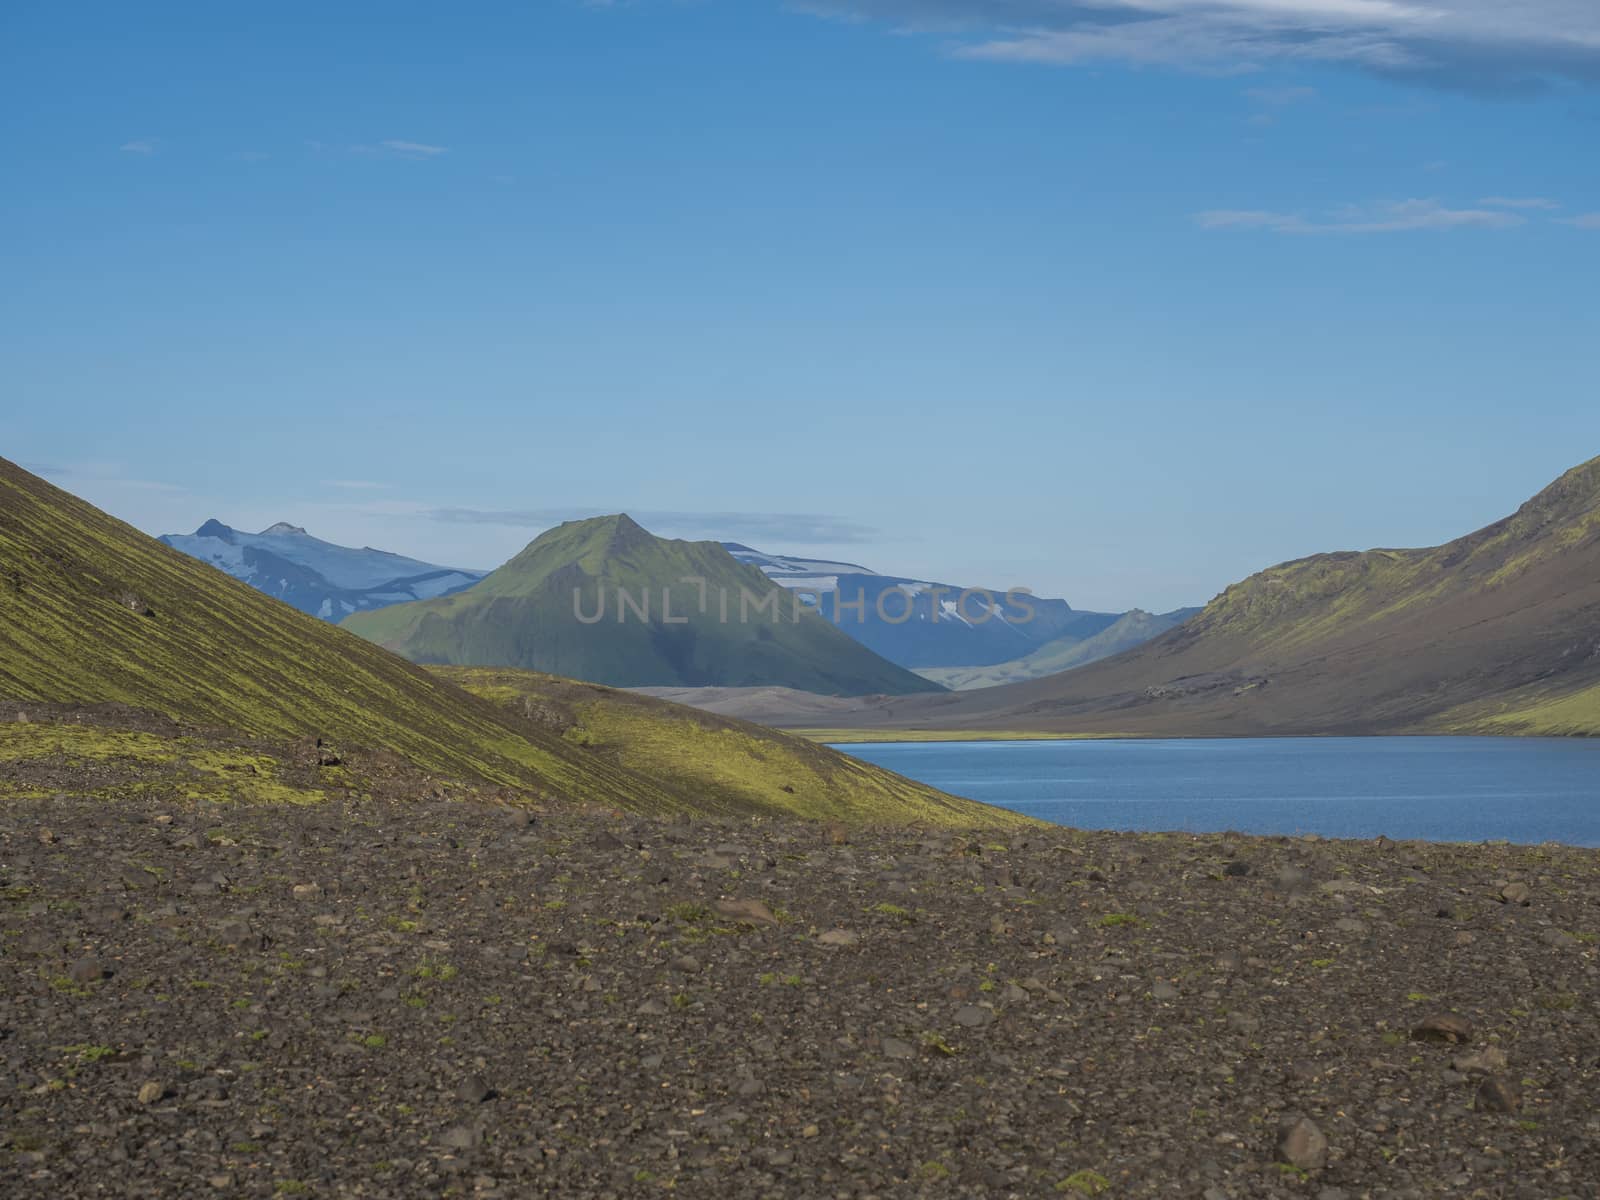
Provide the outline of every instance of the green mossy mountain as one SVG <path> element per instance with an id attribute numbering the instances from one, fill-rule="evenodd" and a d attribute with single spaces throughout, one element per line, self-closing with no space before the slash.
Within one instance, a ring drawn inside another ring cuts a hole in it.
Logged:
<path id="1" fill-rule="evenodd" d="M 624 514 L 566 523 L 541 535 L 514 558 L 471 588 L 445 598 L 402 604 L 349 617 L 343 627 L 421 664 L 525 668 L 617 687 L 676 686 L 779 686 L 830 695 L 901 695 L 942 690 L 939 686 L 882 658 L 812 611 L 754 567 L 739 562 L 719 543 L 658 539 Z"/>
<path id="2" fill-rule="evenodd" d="M 908 729 L 1000 729 L 1157 735 L 1363 734 L 1435 732 L 1600 735 L 1600 457 L 1571 470 L 1503 521 L 1439 547 L 1321 554 L 1272 567 L 1230 587 L 1187 623 L 1127 653 L 1044 679 L 930 699 L 833 718 L 829 724 Z"/>
<path id="3" fill-rule="evenodd" d="M 637 812 L 769 813 L 875 823 L 1006 824 L 1015 818 L 983 805 L 954 798 L 829 751 L 797 758 L 790 740 L 747 725 L 726 737 L 729 758 L 753 765 L 712 791 L 682 765 L 681 747 L 672 745 L 682 709 L 658 702 L 608 722 L 603 696 L 584 699 L 589 736 L 483 699 L 354 635 L 309 616 L 153 539 L 0 458 L 0 697 L 13 709 L 119 705 L 156 715 L 198 732 L 191 738 L 172 735 L 156 757 L 212 755 L 220 771 L 254 759 L 235 748 L 218 749 L 203 731 L 286 742 L 318 735 L 343 747 L 396 755 L 417 770 L 561 802 L 604 805 Z M 69 713 L 12 726 L 7 754 L 14 760 L 70 757 L 71 740 L 49 721 L 71 720 Z M 126 749 L 150 741 L 146 734 L 111 730 L 93 737 L 99 758 L 128 759 L 131 787 L 145 770 Z M 779 800 L 753 767 L 766 756 L 774 763 Z"/>

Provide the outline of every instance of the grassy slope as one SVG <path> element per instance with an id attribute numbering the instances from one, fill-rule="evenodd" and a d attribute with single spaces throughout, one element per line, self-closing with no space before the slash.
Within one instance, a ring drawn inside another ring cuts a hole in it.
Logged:
<path id="1" fill-rule="evenodd" d="M 563 736 L 632 771 L 648 772 L 659 785 L 690 805 L 737 811 L 751 808 L 841 820 L 1006 825 L 1027 823 L 1015 814 L 950 798 L 942 793 L 824 748 L 807 739 L 626 692 L 523 670 L 438 666 L 430 669 L 471 692 L 565 731 Z"/>
<path id="2" fill-rule="evenodd" d="M 532 735 L 492 706 L 460 692 L 406 662 L 270 598 L 217 570 L 172 549 L 0 459 L 0 695 L 22 699 L 84 704 L 111 701 L 160 712 L 179 722 L 228 728 L 265 739 L 314 735 L 393 750 L 426 770 L 610 802 L 628 800 L 630 780 L 593 774 L 560 740 Z M 124 596 L 136 597 L 146 614 L 131 609 Z"/>
<path id="3" fill-rule="evenodd" d="M 670 782 L 672 770 L 651 760 L 678 752 L 661 738 L 606 755 L 484 700 L 352 635 L 275 601 L 204 563 L 188 558 L 0 458 L 0 698 L 68 704 L 120 703 L 163 714 L 184 725 L 226 728 L 256 739 L 290 739 L 316 734 L 346 745 L 391 750 L 425 771 L 638 811 L 777 811 L 865 820 L 924 819 L 954 824 L 992 823 L 995 811 L 934 792 L 872 768 L 833 772 L 834 792 L 805 794 L 819 805 L 809 814 L 795 794 L 769 804 L 755 786 L 713 804 Z M 86 737 L 32 724 L 9 730 L 12 759 L 31 756 L 39 746 L 64 755 L 95 755 Z M 119 757 L 137 759 L 149 746 L 127 742 Z"/>
<path id="4" fill-rule="evenodd" d="M 89 724 L 44 724 L 31 722 L 0 724 L 0 761 L 8 765 L 0 775 L 0 800 L 49 798 L 64 789 L 62 774 L 71 774 L 70 794 L 79 797 L 162 797 L 194 801 L 309 804 L 324 801 L 327 788 L 345 786 L 354 781 L 344 767 L 331 768 L 315 780 L 293 777 L 281 755 L 264 752 L 261 748 L 222 743 L 213 738 L 164 736 L 154 732 Z"/>
<path id="5" fill-rule="evenodd" d="M 1441 714 L 1429 723 L 1429 728 L 1437 732 L 1506 734 L 1523 736 L 1582 737 L 1600 736 L 1600 684 L 1575 690 L 1537 686 L 1520 689 L 1490 702 L 1468 705 Z"/>
<path id="6" fill-rule="evenodd" d="M 903 694 L 937 691 L 938 686 L 882 658 L 812 612 L 795 615 L 790 596 L 753 567 L 739 563 L 717 543 L 657 539 L 623 515 L 567 523 L 544 534 L 475 587 L 447 598 L 404 604 L 348 617 L 343 626 L 420 663 L 525 668 L 617 686 L 785 686 L 825 694 Z M 778 620 L 749 611 L 741 622 L 741 588 L 757 599 L 778 594 Z M 637 599 L 650 596 L 650 621 L 632 612 L 619 621 L 616 596 L 620 587 Z M 584 613 L 593 614 L 603 590 L 607 605 L 603 621 L 585 625 L 574 616 L 574 590 L 580 594 Z M 701 613 L 699 586 L 682 582 L 688 576 L 706 580 L 709 611 Z M 674 622 L 662 621 L 662 590 L 670 589 Z M 728 619 L 722 619 L 718 597 L 728 597 Z"/>

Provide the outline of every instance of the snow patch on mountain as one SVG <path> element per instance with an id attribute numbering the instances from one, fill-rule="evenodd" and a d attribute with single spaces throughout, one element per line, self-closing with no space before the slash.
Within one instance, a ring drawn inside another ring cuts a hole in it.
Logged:
<path id="1" fill-rule="evenodd" d="M 242 532 L 213 519 L 204 523 L 191 535 L 166 535 L 159 540 L 306 612 L 334 623 L 353 613 L 413 600 L 438 598 L 470 587 L 483 577 L 484 572 L 444 567 L 369 547 L 351 548 L 320 540 L 290 522 L 278 522 L 257 534 Z"/>

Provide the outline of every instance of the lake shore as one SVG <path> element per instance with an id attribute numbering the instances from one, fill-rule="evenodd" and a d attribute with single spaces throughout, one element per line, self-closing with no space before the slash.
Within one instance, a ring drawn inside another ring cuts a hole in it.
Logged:
<path id="1" fill-rule="evenodd" d="M 1092 833 L 1048 827 L 975 836 L 767 821 L 679 822 L 432 802 L 296 808 L 59 800 L 11 801 L 0 814 L 0 942 L 8 973 L 0 1013 L 0 1192 L 61 1195 L 569 1196 L 878 1196 L 891 1194 L 1381 1198 L 1591 1196 L 1600 1175 L 1600 1028 L 1596 1022 L 1600 853 L 1569 848 Z"/>

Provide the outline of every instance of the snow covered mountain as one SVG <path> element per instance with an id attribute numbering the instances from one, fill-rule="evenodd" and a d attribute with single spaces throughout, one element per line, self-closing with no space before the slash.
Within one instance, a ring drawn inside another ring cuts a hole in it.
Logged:
<path id="1" fill-rule="evenodd" d="M 214 519 L 207 521 L 191 535 L 164 535 L 160 541 L 213 566 L 298 609 L 334 623 L 353 613 L 418 599 L 430 599 L 463 590 L 481 579 L 485 572 L 442 567 L 367 547 L 358 549 L 339 546 L 311 536 L 302 528 L 281 521 L 255 535 L 238 531 Z"/>
<path id="2" fill-rule="evenodd" d="M 776 582 L 797 592 L 849 635 L 891 661 L 909 668 L 992 666 L 1028 656 L 1042 646 L 1068 635 L 1087 640 L 1116 623 L 1123 614 L 1079 612 L 1063 600 L 1008 593 L 1004 588 L 973 588 L 882 574 L 856 564 L 769 554 L 735 542 L 722 545 L 739 561 L 756 566 Z"/>

